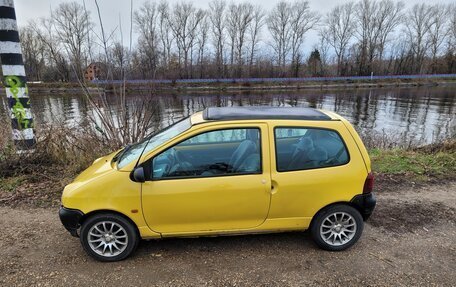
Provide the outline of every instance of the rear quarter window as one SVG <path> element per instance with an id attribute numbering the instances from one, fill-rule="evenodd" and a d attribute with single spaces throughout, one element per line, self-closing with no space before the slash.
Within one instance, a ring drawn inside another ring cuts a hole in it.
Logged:
<path id="1" fill-rule="evenodd" d="M 274 132 L 276 153 L 277 171 L 281 172 L 322 168 L 343 165 L 349 163 L 349 154 L 345 144 L 338 132 L 328 129 L 309 128 L 301 127 L 277 127 Z"/>

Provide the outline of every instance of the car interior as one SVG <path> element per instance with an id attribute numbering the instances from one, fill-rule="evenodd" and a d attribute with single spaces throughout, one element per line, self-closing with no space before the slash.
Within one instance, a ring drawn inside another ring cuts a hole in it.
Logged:
<path id="1" fill-rule="evenodd" d="M 317 129 L 307 129 L 304 135 L 285 137 L 276 137 L 276 143 L 277 165 L 278 171 L 283 171 L 307 169 L 340 165 L 348 162 L 348 155 L 345 146 L 340 137 L 336 132 L 327 130 Z"/>
<path id="2" fill-rule="evenodd" d="M 261 159 L 260 154 L 261 150 L 260 143 L 260 130 L 255 128 L 249 128 L 247 129 L 242 129 L 243 135 L 243 140 L 225 140 L 205 142 L 192 142 L 188 140 L 176 145 L 162 153 L 153 159 L 152 163 L 153 167 L 151 171 L 152 178 L 184 177 L 203 177 L 224 174 L 240 174 L 261 173 Z"/>
<path id="3" fill-rule="evenodd" d="M 154 158 L 148 172 L 151 178 L 157 179 L 164 178 L 187 177 L 207 177 L 219 175 L 261 173 L 261 163 L 260 130 L 255 128 L 239 129 L 243 135 L 242 139 L 199 141 L 186 140 L 165 151 Z M 294 129 L 302 131 L 294 135 L 282 137 L 276 134 L 277 171 L 286 171 L 307 169 L 340 165 L 348 162 L 348 153 L 339 135 L 333 131 L 318 129 Z"/>

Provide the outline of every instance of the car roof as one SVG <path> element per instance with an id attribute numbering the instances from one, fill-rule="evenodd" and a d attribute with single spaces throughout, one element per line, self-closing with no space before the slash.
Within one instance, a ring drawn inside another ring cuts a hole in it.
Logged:
<path id="1" fill-rule="evenodd" d="M 323 112 L 316 109 L 304 107 L 273 107 L 258 106 L 254 107 L 210 107 L 205 109 L 202 114 L 202 119 L 206 121 L 235 120 L 265 119 L 274 119 L 297 120 L 309 120 L 324 121 L 333 120 L 330 116 Z"/>

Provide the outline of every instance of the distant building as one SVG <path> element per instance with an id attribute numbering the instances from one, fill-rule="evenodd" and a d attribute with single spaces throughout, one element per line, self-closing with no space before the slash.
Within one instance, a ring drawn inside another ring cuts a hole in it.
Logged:
<path id="1" fill-rule="evenodd" d="M 104 72 L 104 64 L 99 62 L 93 62 L 85 69 L 84 74 L 84 79 L 87 81 L 99 80 L 103 78 Z"/>

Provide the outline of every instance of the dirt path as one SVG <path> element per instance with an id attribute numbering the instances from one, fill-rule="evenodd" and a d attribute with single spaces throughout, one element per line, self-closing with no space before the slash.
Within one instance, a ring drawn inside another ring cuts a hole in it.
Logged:
<path id="1" fill-rule="evenodd" d="M 77 239 L 69 236 L 60 223 L 55 209 L 33 209 L 0 207 L 0 286 L 73 286 L 137 286 L 141 284 L 148 286 L 178 286 L 182 285 L 203 286 L 314 286 L 327 285 L 398 286 L 451 286 L 456 280 L 456 183 L 442 185 L 430 185 L 417 188 L 403 188 L 396 191 L 378 193 L 378 207 L 367 224 L 361 240 L 348 251 L 336 253 L 321 251 L 314 246 L 307 233 L 292 233 L 230 237 L 187 239 L 170 239 L 159 241 L 142 242 L 134 256 L 123 262 L 103 264 L 90 259 L 83 251 Z"/>

